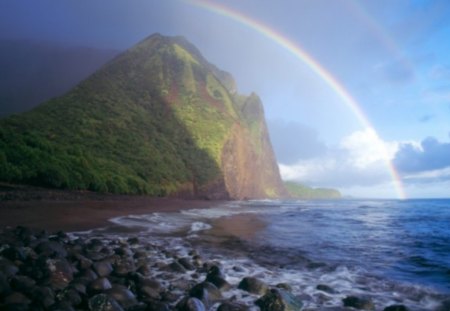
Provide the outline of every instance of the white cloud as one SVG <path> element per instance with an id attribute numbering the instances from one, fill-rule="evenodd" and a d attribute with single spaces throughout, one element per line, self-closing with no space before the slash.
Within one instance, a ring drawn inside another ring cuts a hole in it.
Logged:
<path id="1" fill-rule="evenodd" d="M 337 146 L 330 147 L 324 155 L 312 159 L 300 160 L 292 165 L 279 164 L 282 177 L 286 180 L 291 180 L 305 183 L 313 186 L 332 187 L 339 188 L 343 193 L 362 196 L 396 196 L 395 191 L 391 185 L 392 178 L 388 166 L 390 161 L 395 155 L 399 146 L 399 142 L 386 142 L 380 139 L 376 132 L 372 128 L 367 128 L 363 130 L 354 132 L 343 138 Z M 376 184 L 378 188 L 383 190 L 383 193 L 371 193 Z"/>

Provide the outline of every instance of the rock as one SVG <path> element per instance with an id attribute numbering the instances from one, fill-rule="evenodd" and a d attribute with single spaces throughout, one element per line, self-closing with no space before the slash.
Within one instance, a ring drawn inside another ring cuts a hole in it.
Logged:
<path id="1" fill-rule="evenodd" d="M 27 258 L 27 254 L 24 247 L 21 247 L 11 246 L 5 249 L 1 252 L 1 256 L 13 261 L 25 261 Z"/>
<path id="2" fill-rule="evenodd" d="M 192 297 L 184 297 L 176 306 L 176 310 L 181 311 L 206 311 L 206 309 L 204 305 L 199 299 Z"/>
<path id="3" fill-rule="evenodd" d="M 48 308 L 55 303 L 55 298 L 54 293 L 52 289 L 48 287 L 36 287 L 33 291 L 32 295 L 33 299 L 43 306 L 44 308 Z"/>
<path id="4" fill-rule="evenodd" d="M 445 299 L 447 300 L 442 301 L 441 305 L 434 311 L 450 311 L 450 299 Z"/>
<path id="5" fill-rule="evenodd" d="M 4 297 L 6 294 L 10 293 L 11 289 L 8 281 L 7 278 L 4 273 L 0 271 L 0 297 Z"/>
<path id="6" fill-rule="evenodd" d="M 148 305 L 146 310 L 144 311 L 168 311 L 172 310 L 169 306 L 168 304 L 162 302 L 156 301 L 154 301 Z"/>
<path id="7" fill-rule="evenodd" d="M 31 302 L 31 300 L 26 296 L 22 293 L 18 292 L 12 292 L 4 298 L 4 303 L 7 304 L 30 304 Z"/>
<path id="8" fill-rule="evenodd" d="M 279 288 L 290 292 L 292 291 L 292 287 L 289 284 L 285 283 L 279 283 L 274 287 Z"/>
<path id="9" fill-rule="evenodd" d="M 179 263 L 176 260 L 168 265 L 167 266 L 166 270 L 174 272 L 182 273 L 186 273 L 186 269 Z"/>
<path id="10" fill-rule="evenodd" d="M 105 294 L 114 299 L 123 307 L 127 309 L 137 304 L 137 301 L 135 295 L 127 288 L 125 286 L 113 284 L 111 288 L 105 291 Z"/>
<path id="11" fill-rule="evenodd" d="M 76 311 L 68 302 L 64 301 L 60 301 L 56 303 L 49 308 L 50 311 Z"/>
<path id="12" fill-rule="evenodd" d="M 76 258 L 78 266 L 81 270 L 87 269 L 91 267 L 93 263 L 92 260 L 91 260 L 80 254 L 76 254 L 74 257 Z"/>
<path id="13" fill-rule="evenodd" d="M 128 273 L 136 271 L 136 267 L 132 258 L 123 258 L 118 260 L 117 260 L 115 264 L 114 265 L 114 274 L 120 276 L 126 276 Z"/>
<path id="14" fill-rule="evenodd" d="M 6 304 L 4 307 L 3 305 L 1 310 L 6 311 L 29 311 L 30 309 L 29 304 L 19 303 L 13 303 L 9 304 Z M 34 308 L 33 311 L 40 311 L 39 309 L 35 310 Z"/>
<path id="15" fill-rule="evenodd" d="M 218 307 L 217 311 L 248 311 L 250 308 L 244 304 L 235 302 L 224 302 Z"/>
<path id="16" fill-rule="evenodd" d="M 112 264 L 108 261 L 104 260 L 105 261 L 96 262 L 92 265 L 93 269 L 97 274 L 100 277 L 104 277 L 108 276 L 113 272 L 113 268 Z"/>
<path id="17" fill-rule="evenodd" d="M 19 268 L 10 261 L 5 258 L 1 258 L 0 256 L 0 272 L 7 278 L 9 278 L 15 275 L 19 272 Z"/>
<path id="18" fill-rule="evenodd" d="M 99 293 L 107 290 L 111 288 L 112 288 L 112 286 L 110 282 L 107 278 L 103 277 L 101 278 L 99 278 L 90 283 L 88 287 L 88 292 L 95 293 Z"/>
<path id="19" fill-rule="evenodd" d="M 406 306 L 402 305 L 392 305 L 387 307 L 382 311 L 408 311 L 408 308 Z"/>
<path id="20" fill-rule="evenodd" d="M 63 245 L 63 244 L 60 243 L 56 241 L 44 241 L 42 242 L 36 246 L 35 250 L 39 255 L 43 255 L 46 257 L 51 257 L 62 258 L 67 256 L 67 252 Z"/>
<path id="21" fill-rule="evenodd" d="M 220 290 L 213 284 L 205 281 L 196 285 L 189 291 L 189 295 L 190 297 L 194 297 L 202 301 L 205 307 L 209 309 L 214 303 L 222 298 L 222 296 Z"/>
<path id="22" fill-rule="evenodd" d="M 81 304 L 82 302 L 82 298 L 80 294 L 76 289 L 72 288 L 66 288 L 58 293 L 57 296 L 58 300 L 66 302 L 68 305 L 73 306 L 77 306 Z"/>
<path id="23" fill-rule="evenodd" d="M 254 302 L 255 304 L 260 307 L 261 311 L 298 311 L 302 309 L 303 303 L 297 298 L 288 292 L 281 289 L 272 289 L 263 296 Z"/>
<path id="24" fill-rule="evenodd" d="M 178 261 L 178 263 L 182 265 L 186 270 L 190 270 L 191 271 L 195 270 L 196 268 L 191 262 L 189 258 L 185 257 L 184 258 L 180 258 Z"/>
<path id="25" fill-rule="evenodd" d="M 119 303 L 112 298 L 105 294 L 98 294 L 89 299 L 88 306 L 89 306 L 89 310 L 94 311 L 124 311 L 124 310 L 119 304 Z"/>
<path id="26" fill-rule="evenodd" d="M 163 290 L 163 288 L 160 283 L 152 279 L 148 278 L 140 278 L 137 283 L 138 291 L 142 296 L 149 298 L 156 299 L 161 299 L 160 294 Z"/>
<path id="27" fill-rule="evenodd" d="M 331 294 L 335 294 L 336 293 L 335 290 L 330 287 L 330 286 L 322 284 L 320 284 L 316 286 L 316 289 L 321 291 L 324 292 Z"/>
<path id="28" fill-rule="evenodd" d="M 244 277 L 246 278 L 242 279 L 238 286 L 238 288 L 257 295 L 264 295 L 268 289 L 268 285 L 258 279 L 253 277 Z"/>
<path id="29" fill-rule="evenodd" d="M 348 307 L 352 307 L 356 309 L 367 310 L 375 310 L 375 306 L 372 301 L 372 300 L 368 298 L 364 298 L 353 296 L 349 296 L 343 299 L 344 306 Z"/>
<path id="30" fill-rule="evenodd" d="M 206 278 L 206 281 L 211 283 L 221 290 L 226 290 L 232 287 L 231 286 L 225 279 L 224 275 L 218 266 L 214 265 L 209 268 Z"/>
<path id="31" fill-rule="evenodd" d="M 31 292 L 31 291 L 36 284 L 35 280 L 34 280 L 29 277 L 20 275 L 15 275 L 10 281 L 10 286 L 15 290 L 22 292 Z"/>
<path id="32" fill-rule="evenodd" d="M 71 263 L 70 263 L 65 259 L 61 258 L 59 259 L 48 259 L 46 262 L 49 275 L 48 281 L 50 286 L 54 289 L 59 290 L 64 289 L 73 279 L 73 275 L 76 270 Z"/>
<path id="33" fill-rule="evenodd" d="M 131 237 L 126 241 L 131 245 L 137 245 L 141 242 L 140 241 L 138 237 Z"/>

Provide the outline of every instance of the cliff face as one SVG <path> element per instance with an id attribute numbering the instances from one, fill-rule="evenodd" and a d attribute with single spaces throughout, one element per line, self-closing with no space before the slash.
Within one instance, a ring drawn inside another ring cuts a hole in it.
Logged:
<path id="1" fill-rule="evenodd" d="M 107 64 L 64 96 L 51 100 L 30 112 L 0 120 L 0 179 L 4 181 L 42 185 L 52 187 L 122 193 L 144 193 L 161 196 L 172 195 L 218 199 L 262 198 L 284 196 L 284 191 L 268 135 L 261 100 L 254 94 L 247 97 L 236 93 L 235 83 L 231 75 L 208 63 L 194 46 L 181 37 L 166 37 L 156 34 L 144 40 Z"/>

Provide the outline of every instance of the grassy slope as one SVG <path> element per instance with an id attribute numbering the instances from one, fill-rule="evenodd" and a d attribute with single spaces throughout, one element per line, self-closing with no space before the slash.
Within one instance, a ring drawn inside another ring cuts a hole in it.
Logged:
<path id="1" fill-rule="evenodd" d="M 285 186 L 289 194 L 292 198 L 307 199 L 337 199 L 341 198 L 341 194 L 338 190 L 325 188 L 313 188 L 300 184 L 292 182 L 285 182 Z"/>
<path id="2" fill-rule="evenodd" d="M 155 35 L 132 48 L 105 66 L 66 95 L 52 100 L 27 113 L 0 120 L 0 180 L 70 189 L 87 189 L 102 192 L 125 193 L 144 193 L 152 195 L 165 195 L 185 190 L 189 192 L 207 190 L 209 185 L 219 182 L 223 177 L 220 167 L 223 146 L 230 137 L 232 127 L 237 123 L 243 124 L 252 137 L 258 137 L 258 130 L 252 122 L 241 116 L 241 108 L 229 91 L 217 77 L 217 73 L 229 77 L 205 61 L 194 47 L 181 38 L 167 38 Z"/>

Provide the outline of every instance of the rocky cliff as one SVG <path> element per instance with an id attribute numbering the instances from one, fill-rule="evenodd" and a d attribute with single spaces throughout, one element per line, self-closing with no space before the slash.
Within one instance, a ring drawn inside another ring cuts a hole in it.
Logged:
<path id="1" fill-rule="evenodd" d="M 112 60 L 64 96 L 50 100 L 30 112 L 0 120 L 0 180 L 11 182 L 70 189 L 84 189 L 101 192 L 126 193 L 144 193 L 156 196 L 176 196 L 221 199 L 264 198 L 281 196 L 285 193 L 267 131 L 262 103 L 256 94 L 245 96 L 238 94 L 232 76 L 206 61 L 198 50 L 182 37 L 166 37 L 154 34 Z"/>

